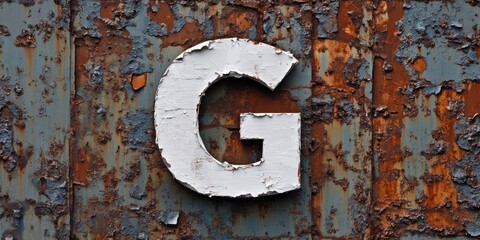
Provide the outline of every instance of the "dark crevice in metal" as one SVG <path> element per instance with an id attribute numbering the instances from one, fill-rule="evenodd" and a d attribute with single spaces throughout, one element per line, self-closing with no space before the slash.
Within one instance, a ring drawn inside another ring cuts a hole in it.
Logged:
<path id="1" fill-rule="evenodd" d="M 75 101 L 76 84 L 75 83 L 76 79 L 75 75 L 76 75 L 74 67 L 75 65 L 75 47 L 74 40 L 75 42 L 74 27 L 74 19 L 77 13 L 77 8 L 78 4 L 77 0 L 68 1 L 70 13 L 69 28 L 70 37 L 69 48 L 70 48 L 69 65 L 70 87 L 71 85 L 70 96 L 70 129 L 68 143 L 69 144 L 68 149 L 69 150 L 68 159 L 69 164 L 68 171 L 68 185 L 69 191 L 68 195 L 69 213 L 69 239 L 76 239 L 74 232 L 74 211 L 75 195 L 74 182 L 75 166 L 73 154 L 74 145 L 75 139 L 75 131 L 71 131 L 75 128 L 72 125 L 73 121 L 72 121 L 75 117 L 76 106 Z"/>

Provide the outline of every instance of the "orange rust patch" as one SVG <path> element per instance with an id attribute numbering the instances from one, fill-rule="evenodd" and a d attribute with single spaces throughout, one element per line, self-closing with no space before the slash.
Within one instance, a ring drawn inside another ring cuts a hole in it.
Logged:
<path id="1" fill-rule="evenodd" d="M 216 30 L 224 34 L 230 35 L 234 35 L 240 33 L 248 31 L 250 27 L 254 24 L 252 20 L 254 20 L 254 15 L 249 12 L 243 11 L 225 11 L 223 15 L 228 20 L 216 21 Z"/>
<path id="2" fill-rule="evenodd" d="M 387 9 L 387 1 L 380 1 L 379 6 L 378 4 L 377 9 L 375 12 L 375 29 L 380 32 L 385 32 L 389 29 L 388 28 L 387 24 L 389 19 Z"/>
<path id="3" fill-rule="evenodd" d="M 395 201 L 399 199 L 399 181 L 395 180 L 382 179 L 382 181 L 379 181 L 377 186 L 380 190 L 378 196 L 375 196 L 375 199 L 383 203 L 391 201 Z M 376 198 L 379 197 L 381 198 Z"/>
<path id="4" fill-rule="evenodd" d="M 75 172 L 73 173 L 74 183 L 83 185 L 87 185 L 93 176 L 93 172 L 100 172 L 106 165 L 102 158 L 96 155 L 88 153 L 88 150 L 80 149 L 77 153 L 75 161 Z"/>
<path id="5" fill-rule="evenodd" d="M 478 58 L 479 57 L 480 59 L 480 47 L 476 47 L 474 50 Z"/>
<path id="6" fill-rule="evenodd" d="M 251 22 L 249 18 L 248 17 L 248 13 L 246 12 L 238 12 L 234 14 L 229 15 L 228 21 L 233 22 L 243 31 L 247 30 L 251 26 Z"/>
<path id="7" fill-rule="evenodd" d="M 443 206 L 448 200 L 452 205 L 452 207 L 456 207 L 457 203 L 456 202 L 456 196 L 457 194 L 453 182 L 450 178 L 450 170 L 446 164 L 438 164 L 440 165 L 433 166 L 431 172 L 432 174 L 436 174 L 445 178 L 439 182 L 435 182 L 426 185 L 426 189 L 427 195 L 426 204 L 428 208 L 432 208 L 439 207 Z"/>
<path id="8" fill-rule="evenodd" d="M 35 50 L 32 48 L 24 48 L 26 59 L 26 60 L 30 67 L 33 63 L 33 55 Z"/>
<path id="9" fill-rule="evenodd" d="M 118 195 L 116 190 L 115 190 L 119 181 L 120 180 L 115 177 L 116 173 L 115 169 L 112 169 L 106 173 L 102 176 L 102 178 L 104 185 L 104 201 L 109 203 L 118 199 Z"/>
<path id="10" fill-rule="evenodd" d="M 454 127 L 457 117 L 447 109 L 449 99 L 450 100 L 462 100 L 462 97 L 466 97 L 471 92 L 467 90 L 461 95 L 455 91 L 450 89 L 445 89 L 447 90 L 443 90 L 436 100 L 437 104 L 435 111 L 438 117 L 436 125 L 441 126 L 441 128 L 435 130 L 433 137 L 437 140 L 443 140 L 449 143 L 456 143 L 456 135 Z M 450 144 L 450 148 L 442 158 L 448 161 L 455 161 L 460 158 L 464 151 L 459 148 L 458 144 Z M 479 103 L 474 99 L 473 103 L 480 107 L 480 103 Z M 476 96 L 475 90 L 472 95 Z M 476 90 L 480 90 L 480 88 Z"/>
<path id="11" fill-rule="evenodd" d="M 345 83 L 345 77 L 343 74 L 343 69 L 345 65 L 352 53 L 351 52 L 350 43 L 334 40 L 323 40 L 315 39 L 313 43 L 314 59 L 314 77 L 318 78 L 322 78 L 325 83 L 330 87 L 335 87 L 350 88 Z M 325 53 L 327 57 L 322 57 Z M 321 62 L 324 60 L 328 62 Z"/>
<path id="12" fill-rule="evenodd" d="M 324 161 L 326 153 L 326 145 L 328 142 L 326 135 L 325 124 L 320 122 L 312 124 L 312 138 L 313 142 L 310 143 L 311 159 L 310 163 L 311 171 L 311 177 L 312 203 L 312 207 L 313 215 L 318 217 L 313 218 L 314 224 L 318 226 L 314 227 L 317 229 L 322 225 L 322 218 L 320 217 L 323 212 L 322 206 L 323 196 L 322 186 L 325 186 L 325 183 L 328 179 L 327 173 L 328 169 L 325 169 L 329 166 Z"/>
<path id="13" fill-rule="evenodd" d="M 113 10 L 119 5 L 117 1 L 107 0 L 103 0 L 105 1 L 100 1 L 101 5 L 100 12 L 100 16 L 103 18 L 111 18 L 112 16 Z"/>
<path id="14" fill-rule="evenodd" d="M 75 161 L 75 166 L 74 181 L 75 183 L 79 183 L 85 185 L 87 184 L 87 173 L 88 167 L 86 166 L 89 161 L 88 157 L 83 150 L 80 150 L 78 153 L 77 157 L 77 161 Z"/>
<path id="15" fill-rule="evenodd" d="M 88 61 L 89 55 L 89 50 L 87 46 L 77 46 L 75 49 L 75 62 L 76 60 L 75 69 L 75 88 L 79 88 L 88 82 L 89 78 L 85 73 L 85 71 L 83 67 Z"/>
<path id="16" fill-rule="evenodd" d="M 166 2 L 160 2 L 158 8 L 159 6 L 159 11 L 155 13 L 150 8 L 148 11 L 148 16 L 154 21 L 160 24 L 161 23 L 165 24 L 168 30 L 169 31 L 173 29 L 174 25 L 175 17 L 173 13 L 170 8 L 169 4 Z"/>
<path id="17" fill-rule="evenodd" d="M 259 141 L 240 141 L 239 128 L 240 124 L 239 113 L 252 112 L 267 112 L 271 113 L 294 112 L 300 112 L 300 108 L 294 100 L 290 98 L 289 92 L 281 90 L 281 85 L 276 91 L 271 91 L 253 80 L 241 79 L 227 78 L 211 86 L 204 95 L 211 96 L 221 93 L 219 97 L 214 100 L 210 100 L 207 96 L 203 99 L 200 108 L 199 119 L 202 119 L 207 113 L 214 117 L 211 123 L 207 124 L 200 122 L 200 131 L 211 128 L 224 128 L 230 131 L 229 136 L 224 136 L 226 145 L 225 152 L 221 152 L 216 142 L 209 141 L 211 147 L 208 149 L 212 156 L 220 160 L 227 160 L 232 164 L 242 164 L 251 163 L 253 158 L 261 156 L 261 149 Z M 210 140 L 203 138 L 204 142 Z"/>
<path id="18" fill-rule="evenodd" d="M 162 47 L 168 46 L 172 46 L 185 45 L 192 46 L 199 43 L 205 39 L 201 31 L 201 26 L 194 22 L 187 22 L 183 27 L 178 33 L 169 34 L 164 40 L 162 43 Z"/>
<path id="19" fill-rule="evenodd" d="M 395 52 L 400 42 L 397 36 L 398 29 L 394 24 L 403 17 L 403 11 L 402 2 L 396 1 L 386 2 L 382 1 L 379 6 L 380 9 L 385 8 L 381 19 L 377 18 L 376 31 L 380 32 L 380 41 L 374 46 L 374 50 L 378 53 L 380 59 L 375 59 L 373 88 L 374 94 L 373 94 L 375 106 L 379 106 L 383 105 L 387 106 L 390 111 L 402 112 L 402 103 L 405 99 L 398 94 L 398 89 L 405 86 L 409 80 L 410 77 L 404 66 L 396 60 Z M 393 70 L 390 72 L 385 72 L 383 69 L 383 64 L 390 64 Z"/>
<path id="20" fill-rule="evenodd" d="M 142 88 L 146 85 L 147 78 L 147 74 L 145 72 L 144 74 L 138 75 L 132 75 L 131 82 L 132 87 L 134 90 L 138 90 Z"/>
<path id="21" fill-rule="evenodd" d="M 338 37 L 339 39 L 350 40 L 354 40 L 357 34 L 355 28 L 355 26 L 352 20 L 349 15 L 349 14 L 353 13 L 358 14 L 362 14 L 362 5 L 352 1 L 340 1 L 339 9 L 338 14 L 337 20 L 338 22 L 338 30 L 339 28 Z"/>
<path id="22" fill-rule="evenodd" d="M 411 65 L 414 70 L 419 73 L 422 73 L 427 67 L 425 59 L 423 57 L 419 57 L 414 60 Z"/>
<path id="23" fill-rule="evenodd" d="M 436 211 L 432 212 L 427 212 L 426 216 L 428 222 L 432 228 L 452 228 L 456 230 L 457 231 L 461 231 L 463 228 L 461 221 L 455 221 L 455 218 L 450 211 Z"/>
<path id="24" fill-rule="evenodd" d="M 378 40 L 375 44 L 373 49 L 376 54 L 374 61 L 373 78 L 373 95 L 374 107 L 385 106 L 391 114 L 389 118 L 378 117 L 373 119 L 374 139 L 373 138 L 374 149 L 378 158 L 378 173 L 380 177 L 372 184 L 373 188 L 372 200 L 374 201 L 373 209 L 381 209 L 378 213 L 378 223 L 373 223 L 375 229 L 374 238 L 389 238 L 398 231 L 397 226 L 391 223 L 396 221 L 394 216 L 408 215 L 409 212 L 404 205 L 395 205 L 405 199 L 412 199 L 408 196 L 411 191 L 409 186 L 402 186 L 402 181 L 405 182 L 402 171 L 402 163 L 405 158 L 406 154 L 401 147 L 403 124 L 404 126 L 403 104 L 408 102 L 407 98 L 399 93 L 399 89 L 404 88 L 410 80 L 410 76 L 403 65 L 396 60 L 395 52 L 399 45 L 398 30 L 394 24 L 403 17 L 403 1 L 380 1 L 375 13 L 374 30 L 378 35 Z M 414 223 L 410 223 L 409 227 L 415 228 Z"/>
<path id="25" fill-rule="evenodd" d="M 476 82 L 470 82 L 467 86 L 467 87 L 463 94 L 464 99 L 465 103 L 465 115 L 470 116 L 472 116 L 478 113 L 480 113 L 480 102 L 478 98 L 480 91 L 480 83 Z"/>

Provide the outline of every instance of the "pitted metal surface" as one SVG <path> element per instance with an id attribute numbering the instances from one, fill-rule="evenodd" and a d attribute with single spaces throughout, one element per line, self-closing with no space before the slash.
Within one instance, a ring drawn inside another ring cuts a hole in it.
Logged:
<path id="1" fill-rule="evenodd" d="M 480 176 L 478 139 L 480 30 L 479 25 L 480 6 L 478 1 L 414 1 L 332 1 L 287 0 L 275 1 L 226 0 L 217 1 L 100 0 L 46 1 L 24 0 L 18 1 L 0 0 L 0 239 L 154 239 L 158 238 L 215 239 L 245 238 L 378 239 L 436 239 L 442 237 L 465 239 L 479 237 Z M 174 59 L 185 50 L 204 41 L 232 37 L 265 43 L 292 53 L 299 62 L 273 92 L 254 82 L 223 79 L 208 88 L 198 110 L 199 132 L 205 146 L 216 159 L 234 164 L 248 164 L 260 161 L 263 143 L 255 140 L 244 144 L 240 140 L 240 113 L 301 113 L 301 189 L 289 193 L 252 199 L 230 199 L 202 196 L 186 188 L 176 181 L 163 163 L 154 139 L 164 137 L 155 131 L 153 117 L 155 93 L 161 78 Z"/>

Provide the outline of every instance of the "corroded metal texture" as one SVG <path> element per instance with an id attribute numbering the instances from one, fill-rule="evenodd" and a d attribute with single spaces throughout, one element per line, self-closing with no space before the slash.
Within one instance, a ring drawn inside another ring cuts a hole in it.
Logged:
<path id="1" fill-rule="evenodd" d="M 456 1 L 332 1 L 287 0 L 273 1 L 229 0 L 215 1 L 109 0 L 42 1 L 24 0 L 16 2 L 0 0 L 0 236 L 4 239 L 35 239 L 39 237 L 66 239 L 106 239 L 205 238 L 226 239 L 235 237 L 250 238 L 299 237 L 310 238 L 435 239 L 440 237 L 467 238 L 480 236 L 480 190 L 479 129 L 480 53 L 479 2 L 474 0 Z M 262 141 L 239 141 L 240 112 L 301 113 L 301 189 L 286 194 L 252 199 L 212 198 L 195 193 L 176 181 L 161 160 L 161 154 L 156 145 L 153 118 L 155 92 L 166 69 L 178 54 L 202 41 L 229 37 L 238 37 L 266 43 L 292 53 L 299 62 L 273 92 L 248 79 L 223 79 L 207 89 L 199 110 L 199 132 L 211 155 L 232 164 L 247 164 L 260 161 Z"/>
<path id="2" fill-rule="evenodd" d="M 71 86 L 70 75 L 70 60 L 69 5 L 65 2 L 46 2 L 38 5 L 33 1 L 22 1 L 18 3 L 0 1 L 0 179 L 0 238 L 6 239 L 68 238 L 70 230 L 68 187 L 69 180 L 68 171 L 68 145 L 70 122 L 70 108 L 69 103 Z"/>
<path id="3" fill-rule="evenodd" d="M 373 123 L 374 129 L 374 175 L 373 182 L 377 183 L 373 193 L 374 202 L 372 212 L 376 219 L 372 227 L 377 237 L 402 237 L 408 234 L 419 236 L 461 236 L 480 237 L 480 227 L 478 219 L 479 199 L 478 171 L 477 130 L 478 125 L 476 114 L 480 111 L 478 98 L 472 96 L 478 94 L 480 74 L 479 61 L 480 52 L 478 23 L 480 11 L 477 1 L 427 2 L 407 1 L 409 2 L 380 2 L 376 9 L 374 46 L 375 60 L 373 91 L 375 112 Z"/>

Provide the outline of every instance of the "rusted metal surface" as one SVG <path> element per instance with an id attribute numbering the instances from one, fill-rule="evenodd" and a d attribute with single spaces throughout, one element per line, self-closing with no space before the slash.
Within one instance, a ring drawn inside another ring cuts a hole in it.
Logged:
<path id="1" fill-rule="evenodd" d="M 39 4 L 32 1 L 21 1 L 21 3 L 0 1 L 0 179 L 0 239 L 11 239 L 68 238 L 70 230 L 68 187 L 69 180 L 68 171 L 68 145 L 70 122 L 70 62 L 69 5 L 65 2 L 46 2 Z"/>
<path id="2" fill-rule="evenodd" d="M 294 237 L 342 239 L 346 238 L 399 239 L 475 238 L 480 236 L 479 133 L 480 50 L 479 1 L 310 1 L 306 0 L 264 1 L 232 0 L 218 1 L 100 0 L 50 1 L 0 1 L 0 209 L 0 236 L 4 239 L 64 238 L 79 239 L 231 238 L 235 237 L 254 238 Z M 300 62 L 273 92 L 252 81 L 225 79 L 214 84 L 207 90 L 199 111 L 200 134 L 211 155 L 234 164 L 247 164 L 259 161 L 262 151 L 260 141 L 239 141 L 240 112 L 301 112 L 302 124 L 301 189 L 281 195 L 251 199 L 211 198 L 194 193 L 175 180 L 161 160 L 153 122 L 154 97 L 160 78 L 176 56 L 188 48 L 206 40 L 236 36 L 266 43 L 292 53 Z"/>
<path id="3" fill-rule="evenodd" d="M 477 217 L 478 213 L 478 167 L 478 155 L 476 151 L 476 125 L 475 114 L 479 112 L 478 99 L 468 97 L 476 92 L 477 81 L 480 77 L 478 57 L 478 22 L 480 11 L 477 1 L 431 2 L 396 2 L 380 2 L 376 10 L 374 50 L 376 54 L 374 76 L 374 97 L 375 109 L 382 109 L 374 119 L 374 180 L 377 184 L 373 194 L 374 201 L 372 212 L 376 219 L 373 229 L 377 237 L 402 237 L 408 234 L 420 236 L 465 236 L 476 237 L 480 236 Z"/>

